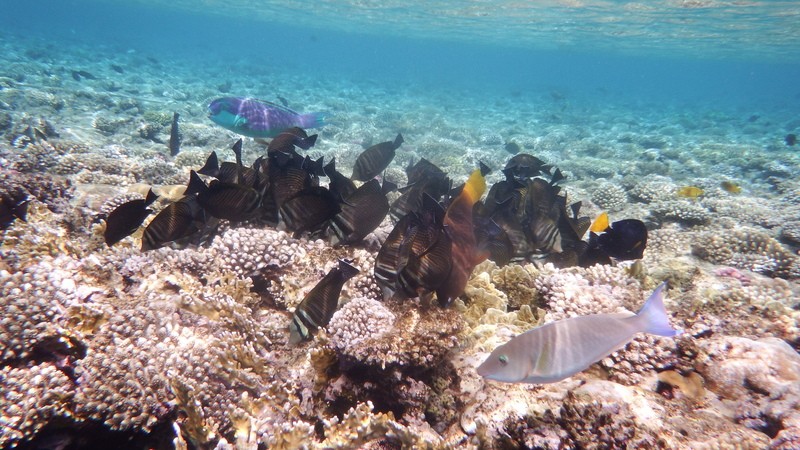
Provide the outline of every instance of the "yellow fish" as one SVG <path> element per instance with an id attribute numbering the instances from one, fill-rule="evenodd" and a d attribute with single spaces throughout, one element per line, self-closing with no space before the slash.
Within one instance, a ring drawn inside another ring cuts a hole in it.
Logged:
<path id="1" fill-rule="evenodd" d="M 702 189 L 695 186 L 685 186 L 678 189 L 677 194 L 678 196 L 686 198 L 690 198 L 694 199 L 700 197 L 705 193 Z"/>
<path id="2" fill-rule="evenodd" d="M 728 181 L 724 181 L 719 184 L 721 188 L 729 193 L 736 194 L 741 193 L 742 189 L 738 184 Z"/>
<path id="3" fill-rule="evenodd" d="M 592 232 L 597 233 L 601 233 L 608 229 L 610 225 L 609 222 L 609 218 L 607 212 L 604 212 L 599 215 L 592 224 L 589 229 Z"/>

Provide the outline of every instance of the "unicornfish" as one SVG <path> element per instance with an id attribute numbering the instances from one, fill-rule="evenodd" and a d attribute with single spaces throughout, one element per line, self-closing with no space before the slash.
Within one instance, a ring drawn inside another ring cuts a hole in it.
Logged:
<path id="1" fill-rule="evenodd" d="M 549 323 L 521 334 L 495 349 L 477 369 L 478 374 L 488 379 L 501 382 L 542 384 L 560 381 L 586 369 L 591 365 L 626 345 L 638 333 L 645 333 L 668 337 L 676 336 L 682 332 L 671 327 L 663 302 L 666 283 L 662 283 L 652 294 L 638 313 L 598 314 L 575 317 Z"/>

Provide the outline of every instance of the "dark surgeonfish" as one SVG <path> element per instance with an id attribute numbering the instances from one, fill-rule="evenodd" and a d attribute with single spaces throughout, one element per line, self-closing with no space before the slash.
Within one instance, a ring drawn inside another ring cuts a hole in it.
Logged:
<path id="1" fill-rule="evenodd" d="M 797 142 L 797 136 L 796 134 L 790 133 L 785 136 L 784 140 L 787 146 L 794 146 Z"/>
<path id="2" fill-rule="evenodd" d="M 296 237 L 299 233 L 307 231 L 313 233 L 323 230 L 327 224 L 340 210 L 338 202 L 333 196 L 328 189 L 318 186 L 312 186 L 303 190 L 284 202 L 279 208 L 280 216 L 286 225 L 287 229 L 294 232 Z"/>
<path id="3" fill-rule="evenodd" d="M 196 193 L 197 201 L 205 211 L 215 218 L 228 220 L 232 222 L 238 222 L 252 219 L 258 216 L 261 203 L 261 194 L 251 187 L 241 184 L 212 180 L 211 185 L 206 185 L 199 177 L 195 171 L 191 171 L 190 180 L 186 191 L 187 195 Z"/>
<path id="4" fill-rule="evenodd" d="M 422 214 L 410 213 L 410 216 L 417 218 L 417 225 L 408 231 L 405 246 L 400 253 L 400 270 L 398 274 L 397 284 L 402 294 L 407 297 L 428 297 L 445 282 L 453 269 L 452 258 L 453 243 L 444 225 L 445 210 L 431 197 L 425 196 Z"/>
<path id="5" fill-rule="evenodd" d="M 435 165 L 423 157 L 417 163 L 409 165 L 406 169 L 408 180 L 408 185 L 398 190 L 402 193 L 392 204 L 390 208 L 390 216 L 396 221 L 411 211 L 420 212 L 423 204 L 423 198 L 427 195 L 438 201 L 450 190 L 451 181 L 443 171 Z"/>
<path id="6" fill-rule="evenodd" d="M 285 130 L 293 127 L 310 128 L 317 128 L 324 125 L 324 114 L 318 112 L 306 114 L 301 114 L 285 107 L 271 102 L 245 97 L 224 97 L 212 101 L 208 107 L 209 118 L 214 122 L 231 131 L 245 136 L 257 138 L 275 137 Z"/>
<path id="7" fill-rule="evenodd" d="M 104 233 L 104 239 L 106 244 L 110 247 L 133 233 L 139 228 L 146 217 L 153 212 L 149 207 L 158 197 L 150 188 L 145 198 L 131 200 L 120 205 L 110 212 L 106 218 L 106 227 Z"/>
<path id="8" fill-rule="evenodd" d="M 189 237 L 200 231 L 202 227 L 206 226 L 207 218 L 203 209 L 197 201 L 196 196 L 186 196 L 181 199 L 168 205 L 154 217 L 145 229 L 142 238 L 142 251 L 146 251 L 161 248 L 169 243 Z"/>
<path id="9" fill-rule="evenodd" d="M 0 195 L 0 230 L 6 229 L 17 219 L 22 220 L 24 223 L 26 220 L 29 201 L 28 194 L 21 190 L 18 192 L 8 192 Z"/>
<path id="10" fill-rule="evenodd" d="M 344 199 L 351 195 L 357 188 L 352 180 L 336 170 L 335 163 L 335 158 L 332 158 L 330 162 L 323 167 L 324 175 L 328 177 L 329 181 L 328 189 L 331 191 L 335 198 L 340 199 Z"/>
<path id="11" fill-rule="evenodd" d="M 217 155 L 215 151 L 210 154 L 202 168 L 197 171 L 197 173 L 213 177 L 222 182 L 226 182 L 240 184 L 247 186 L 255 187 L 256 173 L 258 162 L 254 163 L 253 167 L 246 167 L 242 166 L 242 138 L 235 142 L 231 148 L 235 156 L 235 162 L 227 161 L 220 163 Z"/>
<path id="12" fill-rule="evenodd" d="M 486 189 L 485 179 L 480 169 L 476 169 L 470 176 L 460 193 L 448 206 L 444 219 L 444 223 L 448 234 L 452 242 L 452 269 L 446 280 L 436 291 L 437 299 L 441 306 L 446 306 L 463 293 L 469 278 L 475 266 L 488 256 L 478 250 L 474 232 L 473 217 L 472 218 L 474 206 L 481 198 Z"/>
<path id="13" fill-rule="evenodd" d="M 642 221 L 635 219 L 626 219 L 614 222 L 602 232 L 598 234 L 593 231 L 590 232 L 589 243 L 590 250 L 599 250 L 604 254 L 618 260 L 633 260 L 642 258 L 647 242 L 648 232 L 646 226 Z"/>
<path id="14" fill-rule="evenodd" d="M 174 112 L 170 130 L 170 136 L 168 144 L 171 156 L 176 156 L 180 151 L 180 147 L 182 140 L 182 135 L 179 130 L 178 119 L 179 121 L 179 113 Z"/>
<path id="15" fill-rule="evenodd" d="M 393 183 L 384 181 L 383 188 L 375 178 L 362 185 L 354 192 L 345 198 L 340 206 L 341 211 L 332 218 L 331 226 L 338 239 L 338 244 L 352 244 L 360 241 L 379 226 L 389 211 L 389 203 L 386 197 L 387 193 L 396 188 Z"/>
<path id="16" fill-rule="evenodd" d="M 338 307 L 338 303 L 344 283 L 358 274 L 359 270 L 347 261 L 339 259 L 338 266 L 330 270 L 304 298 L 296 308 L 294 315 L 289 325 L 289 345 L 295 345 L 304 340 L 310 340 L 312 336 L 319 328 L 327 325 Z"/>
<path id="17" fill-rule="evenodd" d="M 314 146 L 318 136 L 316 134 L 309 136 L 303 128 L 293 127 L 283 131 L 273 138 L 267 146 L 267 151 L 270 152 L 296 153 L 295 146 L 305 150 L 307 150 Z"/>
<path id="18" fill-rule="evenodd" d="M 537 175 L 548 174 L 552 167 L 541 160 L 532 155 L 524 153 L 520 153 L 510 158 L 505 167 L 504 172 L 508 171 L 507 175 L 509 175 L 518 180 L 524 181 Z"/>
<path id="19" fill-rule="evenodd" d="M 358 157 L 355 163 L 351 179 L 359 181 L 366 181 L 373 178 L 385 170 L 394 158 L 396 151 L 404 141 L 402 135 L 398 134 L 394 141 L 383 142 L 372 146 L 361 153 Z"/>
<path id="20" fill-rule="evenodd" d="M 442 284 L 451 271 L 451 240 L 444 228 L 444 210 L 434 198 L 425 196 L 421 210 L 417 212 L 412 211 L 401 218 L 395 225 L 376 256 L 374 268 L 374 275 L 383 292 L 385 298 L 396 297 L 406 298 L 427 296 Z"/>

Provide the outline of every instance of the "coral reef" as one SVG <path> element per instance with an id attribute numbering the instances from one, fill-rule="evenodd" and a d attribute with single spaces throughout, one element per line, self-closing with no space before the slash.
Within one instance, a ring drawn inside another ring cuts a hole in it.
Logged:
<path id="1" fill-rule="evenodd" d="M 605 182 L 595 189 L 590 200 L 605 210 L 612 211 L 618 211 L 625 205 L 627 198 L 627 194 L 623 187 L 616 184 L 608 182 Z"/>
<path id="2" fill-rule="evenodd" d="M 723 234 L 710 232 L 702 234 L 692 245 L 692 253 L 705 260 L 720 264 L 724 264 L 746 269 L 766 275 L 787 278 L 793 276 L 793 270 L 797 263 L 797 256 L 784 247 L 781 243 L 766 233 L 753 228 L 739 228 Z"/>

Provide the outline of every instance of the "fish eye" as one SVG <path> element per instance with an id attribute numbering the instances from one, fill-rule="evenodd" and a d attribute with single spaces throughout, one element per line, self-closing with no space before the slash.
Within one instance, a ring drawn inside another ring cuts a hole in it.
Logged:
<path id="1" fill-rule="evenodd" d="M 508 359 L 507 355 L 500 355 L 498 358 L 499 362 L 504 366 L 508 364 Z"/>

